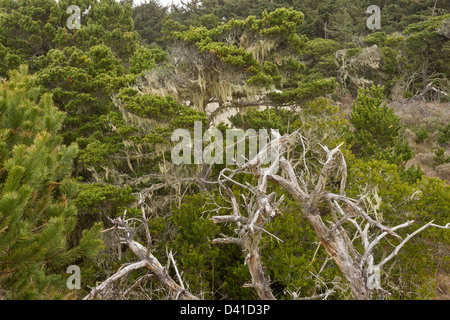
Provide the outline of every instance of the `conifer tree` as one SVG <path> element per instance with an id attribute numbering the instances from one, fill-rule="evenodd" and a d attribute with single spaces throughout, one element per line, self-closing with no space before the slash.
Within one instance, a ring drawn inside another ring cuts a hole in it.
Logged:
<path id="1" fill-rule="evenodd" d="M 350 117 L 350 122 L 353 126 L 354 130 L 350 138 L 352 145 L 352 151 L 357 155 L 361 157 L 373 157 L 387 160 L 393 163 L 401 164 L 411 158 L 411 149 L 408 145 L 407 141 L 402 137 L 401 132 L 402 127 L 400 123 L 400 118 L 395 114 L 394 109 L 383 103 L 384 86 L 373 86 L 369 88 L 360 88 L 356 101 L 352 107 L 352 111 Z"/>
<path id="2" fill-rule="evenodd" d="M 21 66 L 19 71 L 10 72 L 10 81 L 1 83 L 0 92 L 0 286 L 3 290 L 4 298 L 25 299 L 40 299 L 61 297 L 66 294 L 65 267 L 76 262 L 79 258 L 94 256 L 98 251 L 100 243 L 98 237 L 101 226 L 99 224 L 84 232 L 78 246 L 70 248 L 67 241 L 76 224 L 76 212 L 73 198 L 77 195 L 78 185 L 71 177 L 72 162 L 77 153 L 77 145 L 64 146 L 59 132 L 65 115 L 53 105 L 51 94 L 40 95 L 40 90 L 35 84 L 35 78 L 27 74 L 27 67 Z"/>
<path id="3" fill-rule="evenodd" d="M 448 54 L 448 47 L 450 42 L 446 25 L 450 18 L 450 14 L 443 15 L 431 18 L 425 21 L 409 25 L 404 32 L 408 36 L 406 42 L 409 52 L 413 73 L 417 70 L 421 72 L 421 83 L 415 83 L 416 88 L 422 90 L 422 94 L 426 93 L 427 88 L 430 84 L 446 91 L 448 87 L 448 79 L 450 72 L 445 56 Z"/>

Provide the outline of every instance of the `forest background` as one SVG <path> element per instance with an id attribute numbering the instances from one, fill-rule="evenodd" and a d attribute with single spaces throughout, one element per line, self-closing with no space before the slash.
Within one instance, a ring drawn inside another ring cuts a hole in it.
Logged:
<path id="1" fill-rule="evenodd" d="M 216 182 L 226 165 L 174 164 L 171 160 L 173 130 L 180 128 L 194 131 L 194 121 L 202 121 L 204 131 L 209 128 L 278 129 L 281 135 L 301 131 L 309 145 L 293 145 L 291 163 L 300 154 L 304 158 L 294 169 L 308 177 L 304 185 L 315 184 L 326 156 L 320 145 L 333 149 L 340 145 L 348 170 L 346 194 L 355 198 L 365 194 L 363 203 L 373 220 L 390 226 L 414 219 L 413 228 L 399 232 L 402 237 L 430 221 L 442 226 L 450 222 L 450 99 L 448 95 L 450 67 L 450 2 L 442 0 L 284 0 L 193 0 L 173 7 L 152 0 L 133 5 L 132 1 L 92 0 L 0 0 L 0 299 L 80 299 L 127 264 L 138 261 L 117 229 L 117 218 L 133 222 L 134 239 L 150 248 L 169 276 L 195 296 L 205 299 L 257 299 L 257 291 L 247 284 L 251 279 L 244 252 L 236 245 L 211 241 L 233 231 L 233 224 L 215 224 L 211 216 L 231 214 L 232 208 Z M 331 259 L 292 196 L 275 184 L 269 185 L 278 196 L 286 195 L 276 218 L 266 225 L 258 250 L 273 294 L 278 300 L 327 294 L 327 299 L 355 299 L 354 293 L 336 263 Z M 448 299 L 450 294 L 449 251 L 449 231 L 439 228 L 427 228 L 410 240 L 380 274 L 388 299 Z M 175 294 L 147 269 L 140 269 L 127 274 L 96 297 L 106 299 L 175 299 Z M 368 29 L 366 9 L 372 4 L 381 8 L 381 29 Z M 382 260 L 401 242 L 394 238 L 381 242 L 374 255 Z M 67 266 L 79 266 L 81 289 L 69 290 Z M 67 20 L 73 13 L 66 10 L 71 4 L 80 8 L 80 28 L 68 28 Z M 339 174 L 327 183 L 329 190 L 339 189 Z M 229 189 L 238 198 L 245 197 L 239 185 Z M 254 179 L 239 176 L 240 185 L 256 183 Z M 319 213 L 324 219 L 333 214 L 324 206 Z"/>

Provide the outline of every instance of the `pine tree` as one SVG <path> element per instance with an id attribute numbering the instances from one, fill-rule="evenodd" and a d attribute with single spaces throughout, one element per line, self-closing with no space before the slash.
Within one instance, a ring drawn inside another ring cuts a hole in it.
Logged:
<path id="1" fill-rule="evenodd" d="M 350 122 L 354 129 L 350 137 L 353 152 L 360 157 L 372 157 L 387 160 L 392 163 L 400 164 L 411 158 L 411 149 L 402 135 L 402 127 L 400 123 L 400 119 L 395 113 L 394 109 L 383 103 L 384 86 L 373 86 L 369 88 L 360 88 L 356 101 L 352 107 L 352 111 L 350 117 Z"/>
<path id="2" fill-rule="evenodd" d="M 66 287 L 63 275 L 66 267 L 82 257 L 91 257 L 97 253 L 100 245 L 98 235 L 101 226 L 97 225 L 85 232 L 77 247 L 68 248 L 67 241 L 76 224 L 76 212 L 73 198 L 77 195 L 78 185 L 71 177 L 72 162 L 77 153 L 77 145 L 66 146 L 61 144 L 62 138 L 58 133 L 65 115 L 53 105 L 51 94 L 40 95 L 40 89 L 35 84 L 35 78 L 27 74 L 27 67 L 21 66 L 19 70 L 11 72 L 9 81 L 2 81 L 0 89 L 0 287 L 5 298 L 24 299 L 42 299 L 50 297 L 54 298 L 65 294 Z"/>
<path id="3" fill-rule="evenodd" d="M 132 14 L 134 24 L 134 28 L 138 33 L 143 43 L 150 44 L 156 42 L 161 35 L 161 31 L 164 17 L 167 15 L 168 7 L 165 6 L 159 3 L 159 1 L 153 0 L 149 0 L 149 1 L 134 7 Z M 164 43 L 159 43 L 158 40 L 158 44 L 164 45 Z"/>
<path id="4" fill-rule="evenodd" d="M 330 15 L 330 25 L 327 31 L 329 32 L 331 38 L 342 43 L 346 43 L 352 41 L 352 36 L 354 36 L 356 32 L 355 24 L 354 24 L 352 16 L 350 15 L 345 6 L 341 7 L 335 12 Z"/>

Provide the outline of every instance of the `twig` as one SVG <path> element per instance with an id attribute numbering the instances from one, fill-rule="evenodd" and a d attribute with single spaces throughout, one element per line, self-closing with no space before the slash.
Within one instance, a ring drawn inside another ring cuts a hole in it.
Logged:
<path id="1" fill-rule="evenodd" d="M 296 300 L 314 300 L 323 298 L 324 301 L 327 297 L 335 292 L 334 290 L 328 290 L 324 293 L 320 294 L 309 297 L 298 297 L 296 293 L 293 293 L 293 299 Z"/>
<path id="2" fill-rule="evenodd" d="M 172 251 L 172 249 L 169 254 L 169 257 L 172 262 L 177 276 L 180 284 L 183 290 L 185 290 L 185 287 L 181 278 L 181 276 L 176 265 Z"/>

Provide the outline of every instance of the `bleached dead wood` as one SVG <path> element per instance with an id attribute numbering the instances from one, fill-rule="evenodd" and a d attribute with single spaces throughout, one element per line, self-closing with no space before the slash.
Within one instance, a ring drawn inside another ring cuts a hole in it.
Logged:
<path id="1" fill-rule="evenodd" d="M 324 293 L 320 294 L 309 297 L 298 297 L 296 293 L 293 293 L 293 300 L 314 300 L 321 299 L 325 300 L 327 297 L 335 292 L 334 290 L 328 290 Z"/>
<path id="2" fill-rule="evenodd" d="M 135 270 L 141 269 L 147 266 L 148 262 L 142 259 L 141 261 L 131 264 L 122 268 L 99 285 L 92 289 L 88 295 L 83 298 L 83 300 L 91 300 L 98 296 L 103 296 L 114 283 L 123 277 L 129 274 Z"/>
<path id="3" fill-rule="evenodd" d="M 387 293 L 381 286 L 380 275 L 382 267 L 396 255 L 406 242 L 418 233 L 431 226 L 449 229 L 449 223 L 445 226 L 437 226 L 431 222 L 421 227 L 403 239 L 395 231 L 411 226 L 415 222 L 409 221 L 394 227 L 389 227 L 372 218 L 363 208 L 364 196 L 359 199 L 352 199 L 345 195 L 347 172 L 347 166 L 339 145 L 331 150 L 325 146 L 321 146 L 326 156 L 316 180 L 305 182 L 305 178 L 311 180 L 307 166 L 301 172 L 309 176 L 297 176 L 291 164 L 284 156 L 287 143 L 294 140 L 294 135 L 300 135 L 300 141 L 304 147 L 304 139 L 299 132 L 290 135 L 278 136 L 263 148 L 257 156 L 233 170 L 226 168 L 220 173 L 218 181 L 220 185 L 232 199 L 233 207 L 233 215 L 211 217 L 214 223 L 234 222 L 238 224 L 237 237 L 224 237 L 212 241 L 218 243 L 232 243 L 240 245 L 246 255 L 245 261 L 248 265 L 252 279 L 252 284 L 261 299 L 274 299 L 270 286 L 270 280 L 266 277 L 260 260 L 258 247 L 264 227 L 268 220 L 280 214 L 278 208 L 280 201 L 275 202 L 276 193 L 267 194 L 268 179 L 278 184 L 291 194 L 298 204 L 304 216 L 309 222 L 327 253 L 334 260 L 349 283 L 355 299 L 372 299 L 375 291 L 382 294 Z M 374 260 L 374 250 L 383 238 L 389 235 L 401 241 L 389 255 L 377 264 Z M 246 216 L 241 214 L 235 197 L 228 184 L 235 185 L 248 191 L 252 196 L 245 206 Z M 259 177 L 257 186 L 244 185 L 233 178 L 240 173 L 246 173 Z M 337 172 L 341 175 L 339 195 L 326 190 L 332 173 Z M 324 221 L 319 211 L 319 204 L 326 204 L 331 211 L 332 221 Z M 262 164 L 269 154 L 275 157 L 269 167 L 263 167 Z M 353 226 L 359 236 L 352 239 L 348 226 Z M 357 237 L 362 245 L 358 247 L 354 242 Z M 309 191 L 307 185 L 313 185 Z M 347 213 L 341 206 L 345 205 Z"/>
<path id="4" fill-rule="evenodd" d="M 167 268 L 163 267 L 156 257 L 151 253 L 150 246 L 150 234 L 147 226 L 145 227 L 147 239 L 147 247 L 134 240 L 136 229 L 130 225 L 131 221 L 137 219 L 125 219 L 125 213 L 123 218 L 119 217 L 111 221 L 117 229 L 123 234 L 122 241 L 127 244 L 129 248 L 139 260 L 139 261 L 121 269 L 115 274 L 93 289 L 83 300 L 90 300 L 95 298 L 99 293 L 106 292 L 111 285 L 119 279 L 133 271 L 138 269 L 145 268 L 158 280 L 160 284 L 170 291 L 175 299 L 188 300 L 198 300 L 198 298 L 186 289 L 183 284 L 172 253 L 170 253 L 169 258 L 173 262 L 177 276 L 181 284 L 178 284 L 169 274 Z M 144 204 L 142 197 L 139 203 L 142 211 L 143 223 L 148 223 L 145 213 Z"/>
<path id="5" fill-rule="evenodd" d="M 267 184 L 267 177 L 278 170 L 278 160 L 274 161 L 268 168 L 262 168 L 257 166 L 261 158 L 256 157 L 248 162 L 237 170 L 244 170 L 248 169 L 253 170 L 258 167 L 259 176 L 259 182 L 257 188 L 240 184 L 240 186 L 246 189 L 252 194 L 252 199 L 246 199 L 247 217 L 241 215 L 237 201 L 233 193 L 226 185 L 227 181 L 238 185 L 239 183 L 233 180 L 234 171 L 225 169 L 219 174 L 219 182 L 220 186 L 231 199 L 233 211 L 233 215 L 221 216 L 213 216 L 211 219 L 216 223 L 234 222 L 238 224 L 237 232 L 239 238 L 229 237 L 214 239 L 212 243 L 231 243 L 240 245 L 245 255 L 245 262 L 248 266 L 252 279 L 252 283 L 245 286 L 254 288 L 261 299 L 266 300 L 274 300 L 275 298 L 270 287 L 270 280 L 265 275 L 264 270 L 259 253 L 259 244 L 265 225 L 269 219 L 275 216 L 283 198 L 276 202 L 276 193 L 266 194 Z M 282 151 L 282 144 L 278 141 L 268 143 L 261 152 L 271 150 L 278 153 Z M 278 139 L 282 138 L 278 135 Z"/>

